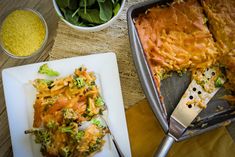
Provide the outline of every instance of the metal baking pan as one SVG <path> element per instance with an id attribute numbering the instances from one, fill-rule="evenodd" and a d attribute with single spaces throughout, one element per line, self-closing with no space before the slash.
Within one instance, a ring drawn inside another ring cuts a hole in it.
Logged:
<path id="1" fill-rule="evenodd" d="M 165 133 L 167 133 L 169 128 L 168 121 L 171 114 L 191 81 L 191 74 L 189 71 L 182 76 L 178 76 L 175 72 L 171 77 L 161 81 L 160 91 L 158 91 L 152 74 L 150 68 L 148 64 L 136 29 L 134 23 L 134 19 L 140 14 L 145 12 L 149 8 L 155 5 L 162 5 L 172 1 L 160 0 L 152 0 L 145 2 L 139 3 L 130 7 L 127 12 L 128 30 L 134 63 L 141 83 L 142 87 L 152 109 L 161 126 Z M 229 123 L 235 119 L 235 106 L 231 106 L 225 100 L 219 99 L 226 91 L 223 87 L 212 99 L 207 105 L 207 108 L 202 111 L 185 132 L 177 141 L 180 141 L 196 135 L 200 134 Z M 163 102 L 161 99 L 160 92 L 163 97 Z"/>

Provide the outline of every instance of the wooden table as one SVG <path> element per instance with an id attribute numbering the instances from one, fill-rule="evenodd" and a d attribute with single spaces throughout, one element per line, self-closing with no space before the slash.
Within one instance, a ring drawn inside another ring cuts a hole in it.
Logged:
<path id="1" fill-rule="evenodd" d="M 47 45 L 43 53 L 40 54 L 32 58 L 25 60 L 18 60 L 10 58 L 0 50 L 0 67 L 1 71 L 5 68 L 21 65 L 38 62 L 48 60 L 49 58 L 49 52 L 54 42 L 53 40 L 56 33 L 58 19 L 55 12 L 54 11 L 53 7 L 52 2 L 51 0 L 0 0 L 0 15 L 1 15 L 8 10 L 9 10 L 16 7 L 23 7 L 34 8 L 40 12 L 42 13 L 45 18 L 48 25 L 49 31 L 49 36 Z M 13 152 L 12 151 L 10 135 L 9 131 L 7 114 L 4 99 L 4 95 L 2 87 L 2 83 L 1 74 L 0 75 L 0 157 L 9 157 L 13 156 Z M 235 123 L 232 123 L 234 124 L 228 126 L 228 132 L 229 130 L 231 136 L 235 139 Z"/>
<path id="2" fill-rule="evenodd" d="M 54 10 L 53 5 L 51 0 L 0 0 L 0 19 L 2 14 L 9 10 L 16 8 L 24 7 L 29 8 L 33 8 L 39 11 L 44 17 L 47 23 L 49 30 L 49 36 L 47 44 L 44 51 L 40 54 L 34 57 L 29 59 L 21 60 L 13 59 L 9 57 L 1 50 L 0 51 L 0 67 L 1 71 L 5 68 L 21 65 L 33 63 L 48 60 L 49 58 L 49 52 L 54 42 L 54 37 L 56 33 L 58 18 Z M 13 156 L 11 144 L 10 134 L 9 130 L 7 113 L 5 104 L 4 100 L 4 96 L 2 84 L 2 76 L 0 73 L 0 157 L 9 157 Z"/>

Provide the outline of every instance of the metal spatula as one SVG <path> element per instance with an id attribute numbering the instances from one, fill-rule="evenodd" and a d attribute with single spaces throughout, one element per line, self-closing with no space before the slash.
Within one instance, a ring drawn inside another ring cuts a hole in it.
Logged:
<path id="1" fill-rule="evenodd" d="M 157 157 L 165 157 L 173 143 L 182 135 L 187 128 L 197 116 L 216 93 L 223 84 L 225 81 L 218 67 L 214 67 L 201 72 L 199 71 L 194 73 L 194 79 L 196 76 L 197 80 L 198 81 L 192 80 L 192 81 L 185 92 L 174 111 L 173 112 L 170 118 L 169 130 L 167 135 L 162 141 L 155 155 Z"/>

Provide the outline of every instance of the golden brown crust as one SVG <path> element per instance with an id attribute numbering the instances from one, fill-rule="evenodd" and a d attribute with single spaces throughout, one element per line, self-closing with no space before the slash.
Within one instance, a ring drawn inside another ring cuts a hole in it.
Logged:
<path id="1" fill-rule="evenodd" d="M 203 0 L 202 3 L 203 7 L 208 18 L 209 28 L 215 39 L 218 46 L 224 52 L 224 56 L 220 58 L 219 62 L 222 65 L 226 68 L 226 74 L 228 81 L 225 85 L 225 87 L 229 89 L 234 92 L 235 92 L 235 1 L 233 0 Z M 231 95 L 230 98 L 232 97 Z"/>
<path id="2" fill-rule="evenodd" d="M 202 5 L 205 11 L 206 15 L 208 19 L 209 27 L 210 31 L 214 36 L 218 44 L 224 49 L 228 52 L 235 48 L 235 1 L 233 0 L 202 0 Z"/>
<path id="3" fill-rule="evenodd" d="M 205 23 L 205 16 L 203 15 L 203 11 L 199 4 L 196 0 L 190 0 L 183 2 L 176 2 L 164 7 L 158 6 L 148 9 L 146 13 L 141 15 L 136 19 L 135 24 L 142 44 L 148 60 L 151 66 L 151 69 L 155 75 L 158 83 L 162 74 L 171 71 L 179 71 L 189 69 L 200 68 L 204 68 L 210 66 L 215 63 L 220 53 L 219 52 L 214 43 L 212 36 L 209 31 Z"/>

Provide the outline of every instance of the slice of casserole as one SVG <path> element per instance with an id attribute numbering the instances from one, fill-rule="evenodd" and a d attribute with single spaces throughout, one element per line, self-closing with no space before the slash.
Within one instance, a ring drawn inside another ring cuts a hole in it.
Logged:
<path id="1" fill-rule="evenodd" d="M 216 47 L 213 38 L 206 25 L 206 18 L 203 13 L 203 10 L 199 3 L 195 0 L 186 0 L 184 1 L 176 1 L 168 5 L 162 6 L 155 6 L 147 10 L 145 14 L 141 14 L 135 21 L 135 25 L 145 53 L 148 61 L 150 65 L 152 71 L 155 77 L 156 83 L 159 85 L 161 79 L 164 78 L 164 74 L 171 71 L 176 71 L 181 72 L 188 69 L 192 70 L 200 68 L 205 68 L 210 66 L 216 62 L 221 53 L 219 51 Z"/>

